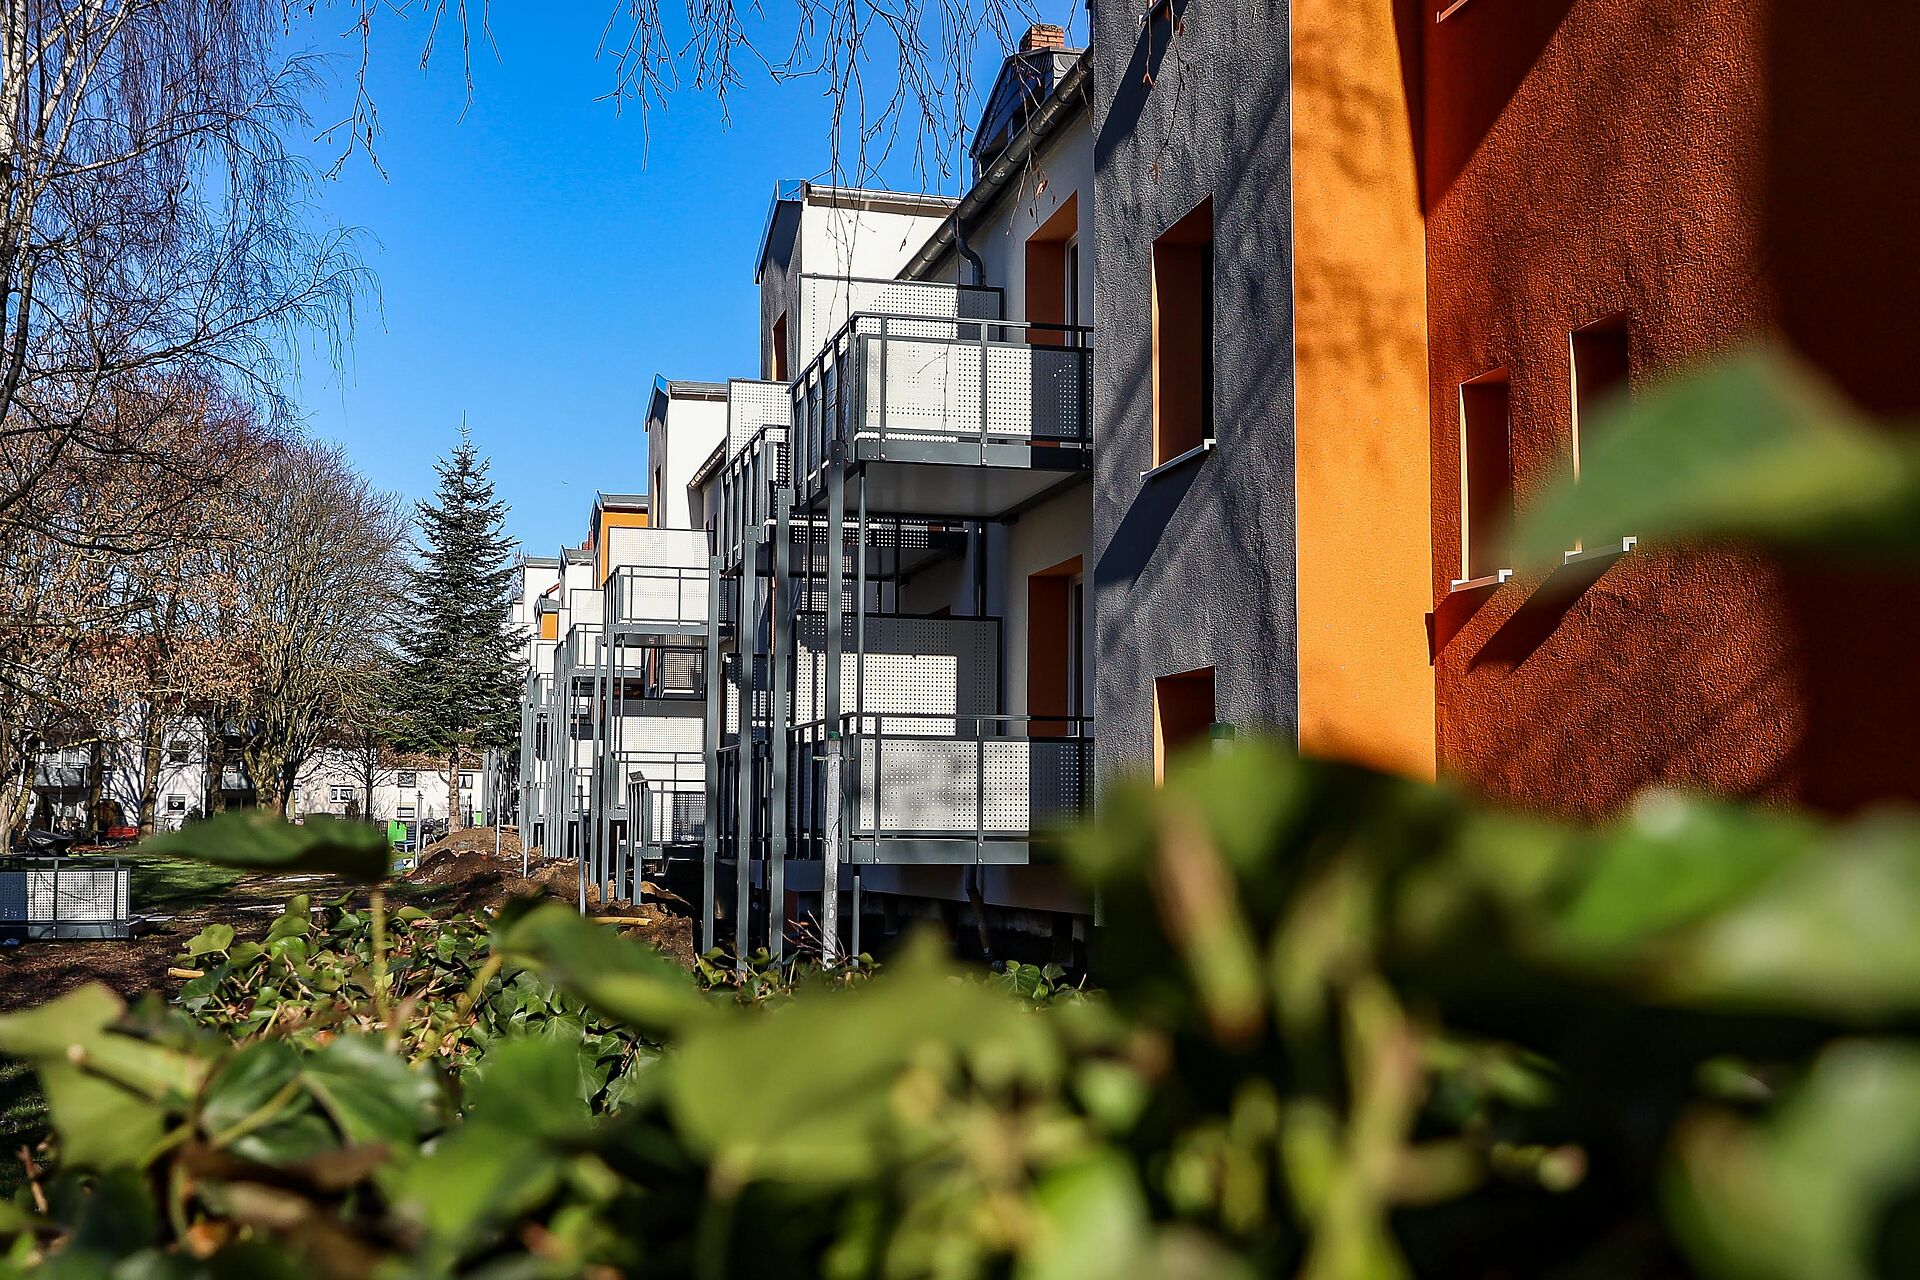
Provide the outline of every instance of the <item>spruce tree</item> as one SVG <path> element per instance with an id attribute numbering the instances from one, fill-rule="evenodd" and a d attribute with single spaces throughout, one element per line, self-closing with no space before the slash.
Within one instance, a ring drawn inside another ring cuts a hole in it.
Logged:
<path id="1" fill-rule="evenodd" d="M 488 459 L 481 457 L 464 424 L 459 446 L 436 464 L 438 482 L 433 500 L 416 503 L 419 562 L 409 576 L 410 624 L 399 638 L 401 655 L 394 699 L 393 743 L 399 750 L 425 753 L 447 760 L 449 830 L 459 824 L 457 775 L 463 753 L 511 749 L 518 739 L 522 664 L 511 629 L 514 594 L 513 540 L 503 531 L 508 506 L 495 498 Z"/>

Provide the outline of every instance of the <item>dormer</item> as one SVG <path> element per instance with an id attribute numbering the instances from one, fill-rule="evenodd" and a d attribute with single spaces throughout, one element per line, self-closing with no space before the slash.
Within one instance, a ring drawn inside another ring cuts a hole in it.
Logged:
<path id="1" fill-rule="evenodd" d="M 976 180 L 1021 129 L 1036 108 L 1047 100 L 1084 51 L 1066 49 L 1064 28 L 1050 24 L 1034 24 L 1022 38 L 1018 51 L 1008 57 L 1003 63 L 981 115 L 971 152 Z"/>

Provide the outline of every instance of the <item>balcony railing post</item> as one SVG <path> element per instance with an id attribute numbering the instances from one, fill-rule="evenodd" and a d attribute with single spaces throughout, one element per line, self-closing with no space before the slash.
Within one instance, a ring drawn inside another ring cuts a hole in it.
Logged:
<path id="1" fill-rule="evenodd" d="M 785 863 L 787 856 L 788 801 L 787 784 L 790 745 L 787 676 L 792 649 L 791 612 L 789 607 L 790 497 L 785 491 L 776 491 L 773 498 L 775 532 L 772 546 L 774 593 L 770 613 L 769 652 L 770 678 L 770 804 L 768 864 L 769 913 L 768 951 L 778 961 L 784 954 L 785 904 Z"/>
<path id="2" fill-rule="evenodd" d="M 721 776 L 719 754 L 721 728 L 723 681 L 719 653 L 721 601 L 723 585 L 721 556 L 714 554 L 709 556 L 709 610 L 712 621 L 708 627 L 706 641 L 706 687 L 703 754 L 707 776 L 703 789 L 705 793 L 705 821 L 702 845 L 702 901 L 701 948 L 703 955 L 714 947 L 716 872 Z"/>

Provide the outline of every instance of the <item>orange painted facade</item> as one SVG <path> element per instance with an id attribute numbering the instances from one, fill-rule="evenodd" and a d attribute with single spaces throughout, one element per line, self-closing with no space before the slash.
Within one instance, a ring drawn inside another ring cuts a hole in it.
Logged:
<path id="1" fill-rule="evenodd" d="M 589 545 L 595 549 L 597 558 L 597 582 L 604 587 L 610 575 L 610 541 L 605 531 L 615 528 L 644 528 L 649 526 L 649 514 L 645 511 L 608 510 L 596 507 L 589 535 Z"/>
<path id="2" fill-rule="evenodd" d="M 1434 776 L 1434 687 L 1424 622 L 1430 587 L 1426 264 L 1413 117 L 1406 109 L 1405 87 L 1416 74 L 1417 45 L 1405 51 L 1392 6 L 1376 0 L 1294 0 L 1292 8 L 1292 133 L 1299 740 L 1302 750 L 1419 777 Z"/>
<path id="3" fill-rule="evenodd" d="M 1920 796 L 1920 683 L 1909 676 L 1912 622 L 1920 617 L 1920 590 L 1907 580 L 1791 569 L 1738 550 L 1628 555 L 1584 570 L 1527 571 L 1502 585 L 1451 591 L 1462 570 L 1461 386 L 1505 370 L 1512 500 L 1518 511 L 1573 469 L 1579 332 L 1622 332 L 1630 388 L 1752 338 L 1788 336 L 1875 409 L 1920 409 L 1910 352 L 1920 257 L 1912 252 L 1917 113 L 1903 64 L 1920 34 L 1913 8 L 1870 4 L 1844 14 L 1797 0 L 1468 0 L 1437 20 L 1447 3 L 1429 0 L 1417 23 L 1423 70 L 1407 114 L 1421 121 L 1430 358 L 1431 522 L 1439 770 L 1529 808 L 1602 815 L 1648 784 L 1672 783 L 1844 809 L 1885 796 Z"/>

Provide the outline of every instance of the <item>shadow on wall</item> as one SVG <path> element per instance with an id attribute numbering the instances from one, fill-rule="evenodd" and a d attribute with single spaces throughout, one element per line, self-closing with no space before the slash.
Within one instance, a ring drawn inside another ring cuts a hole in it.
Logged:
<path id="1" fill-rule="evenodd" d="M 1890 797 L 1920 800 L 1920 681 L 1912 676 L 1911 638 L 1920 622 L 1920 575 L 1782 563 L 1747 552 L 1633 555 L 1565 594 L 1496 602 L 1439 633 L 1443 767 L 1501 794 L 1546 807 L 1601 814 L 1650 781 L 1688 782 L 1845 810 Z M 1764 114 L 1764 131 L 1688 177 L 1696 200 L 1750 201 L 1763 243 L 1752 249 L 1676 241 L 1686 257 L 1655 263 L 1664 271 L 1722 256 L 1689 346 L 1668 339 L 1663 359 L 1708 356 L 1714 315 L 1749 314 L 1778 329 L 1860 403 L 1879 414 L 1920 420 L 1920 381 L 1913 376 L 1920 255 L 1913 252 L 1913 209 L 1920 206 L 1920 99 L 1910 92 L 1910 50 L 1920 46 L 1920 8 L 1877 0 L 1850 10 L 1844 24 L 1812 0 L 1743 0 L 1764 51 L 1753 75 L 1721 77 L 1721 60 L 1751 57 L 1738 45 L 1700 52 L 1699 77 L 1752 87 L 1755 107 L 1736 94 L 1715 103 L 1731 119 Z M 1571 10 L 1563 1 L 1474 0 L 1443 24 L 1416 14 L 1425 53 L 1425 205 L 1436 219 L 1486 141 Z M 1580 254 L 1552 249 L 1538 262 L 1496 260 L 1475 268 L 1480 304 L 1504 314 L 1528 269 L 1558 264 L 1579 284 Z M 1662 274 L 1631 282 L 1640 320 L 1658 325 L 1681 300 L 1662 297 Z M 1659 201 L 1630 184 L 1613 194 L 1608 215 L 1624 227 Z M 1647 129 L 1598 96 L 1572 105 L 1598 128 Z M 1649 32 L 1683 33 L 1706 0 L 1672 0 Z M 1563 149 L 1550 132 L 1525 148 L 1536 165 Z M 1436 363 L 1434 396 L 1451 398 Z M 1622 88 L 1621 105 L 1647 105 Z M 1660 371 L 1637 367 L 1636 382 Z"/>
<path id="2" fill-rule="evenodd" d="M 1395 5 L 1404 58 L 1411 116 L 1425 143 L 1421 174 L 1427 210 L 1439 204 L 1508 105 L 1572 7 L 1573 0 L 1467 0 L 1439 24 L 1435 20 L 1454 0 L 1420 0 Z M 1448 41 L 1472 50 L 1471 58 L 1425 59 L 1420 76 L 1426 83 L 1424 99 L 1411 71 L 1420 50 L 1427 49 L 1442 28 Z"/>

